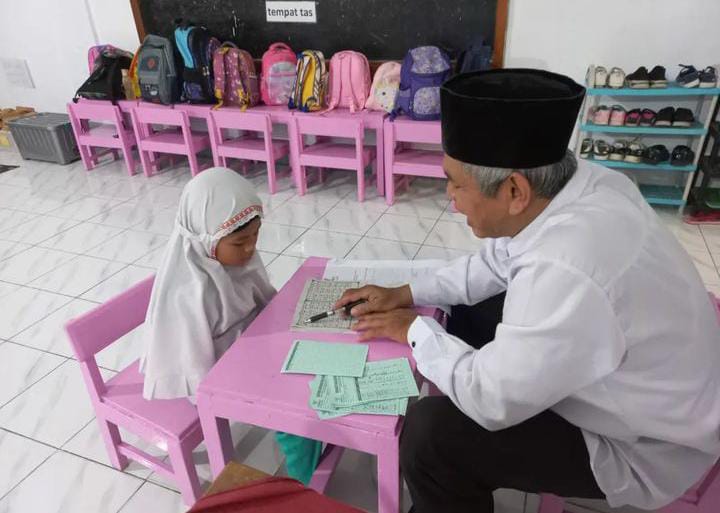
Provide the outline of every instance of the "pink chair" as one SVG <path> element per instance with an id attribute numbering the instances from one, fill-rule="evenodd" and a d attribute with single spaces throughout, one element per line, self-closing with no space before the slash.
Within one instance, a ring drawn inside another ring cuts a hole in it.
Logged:
<path id="1" fill-rule="evenodd" d="M 365 180 L 364 169 L 373 162 L 373 172 L 377 177 L 377 167 L 375 159 L 375 149 L 363 147 L 364 131 L 364 125 L 360 119 L 351 119 L 301 114 L 293 116 L 293 128 L 290 135 L 291 143 L 296 147 L 297 161 L 294 171 L 299 195 L 304 195 L 307 189 L 306 176 L 306 167 L 311 166 L 321 168 L 332 168 L 353 170 L 357 171 L 358 189 L 358 201 L 364 201 L 365 191 Z M 354 139 L 354 146 L 330 141 L 323 139 L 315 144 L 305 146 L 304 135 L 311 135 L 323 138 L 333 137 Z M 382 188 L 378 182 L 378 188 L 379 194 Z"/>
<path id="2" fill-rule="evenodd" d="M 82 100 L 77 103 L 68 103 L 67 108 L 71 124 L 83 164 L 88 171 L 92 170 L 97 164 L 101 156 L 111 152 L 116 160 L 119 156 L 118 150 L 122 151 L 129 175 L 135 175 L 135 161 L 132 150 L 136 145 L 136 140 L 133 130 L 125 126 L 120 108 L 107 101 Z M 98 126 L 91 126 L 90 122 L 99 122 L 104 124 Z M 103 151 L 96 151 L 97 147 L 106 149 Z"/>
<path id="3" fill-rule="evenodd" d="M 95 359 L 96 354 L 144 322 L 154 279 L 150 277 L 94 309 L 68 322 L 65 327 L 92 401 L 101 433 L 112 465 L 122 471 L 131 459 L 153 470 L 159 474 L 177 483 L 186 504 L 191 505 L 202 495 L 200 485 L 192 457 L 192 451 L 204 440 L 197 410 L 187 399 L 161 400 L 148 401 L 142 398 L 143 376 L 138 369 L 138 360 L 104 383 Z M 121 440 L 118 426 L 159 446 L 166 447 L 169 455 L 170 465 Z"/>
<path id="4" fill-rule="evenodd" d="M 394 202 L 395 188 L 395 180 L 398 175 L 403 177 L 404 186 L 409 186 L 408 176 L 419 176 L 439 178 L 446 178 L 442 167 L 443 155 L 441 151 L 418 149 L 413 149 L 407 146 L 412 143 L 419 144 L 441 144 L 441 127 L 439 122 L 425 121 L 415 121 L 408 118 L 398 118 L 394 121 L 386 119 L 384 127 L 385 147 L 385 185 L 386 203 L 391 206 Z"/>
<path id="5" fill-rule="evenodd" d="M 684 495 L 668 505 L 655 511 L 655 513 L 717 513 L 720 509 L 720 459 L 715 464 L 699 482 L 687 491 Z M 564 499 L 551 494 L 542 494 L 539 508 L 537 513 L 566 513 Z M 720 299 L 710 294 L 716 309 L 720 323 Z"/>
<path id="6" fill-rule="evenodd" d="M 190 128 L 188 113 L 167 108 L 160 108 L 147 106 L 141 104 L 131 111 L 132 118 L 139 151 L 144 173 L 149 178 L 158 167 L 158 162 L 153 153 L 164 153 L 187 156 L 192 175 L 196 175 L 201 171 L 197 158 L 197 153 L 210 147 L 209 134 L 192 132 Z M 152 125 L 163 125 L 177 128 L 157 130 Z"/>
<path id="7" fill-rule="evenodd" d="M 276 192 L 276 172 L 275 161 L 289 154 L 289 143 L 285 141 L 273 141 L 271 120 L 269 115 L 244 112 L 234 109 L 212 111 L 208 120 L 208 124 L 214 161 L 215 165 L 227 167 L 227 158 L 234 158 L 266 162 L 268 170 L 269 190 L 272 195 Z M 225 138 L 223 131 L 227 129 L 232 129 L 253 132 L 237 138 Z"/>

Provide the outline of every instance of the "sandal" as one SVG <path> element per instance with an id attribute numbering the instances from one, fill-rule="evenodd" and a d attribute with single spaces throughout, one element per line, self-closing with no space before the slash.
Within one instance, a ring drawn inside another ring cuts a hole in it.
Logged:
<path id="1" fill-rule="evenodd" d="M 661 144 L 657 144 L 647 148 L 643 157 L 643 162 L 648 164 L 655 165 L 665 162 L 670 159 L 670 154 L 666 146 Z"/>
<path id="2" fill-rule="evenodd" d="M 626 112 L 625 108 L 620 105 L 613 105 L 610 112 L 609 125 L 612 126 L 623 126 L 625 122 L 626 116 Z"/>
<path id="3" fill-rule="evenodd" d="M 604 140 L 600 139 L 594 142 L 593 151 L 594 156 L 594 160 L 600 160 L 602 161 L 607 160 L 610 152 L 610 147 Z"/>
<path id="4" fill-rule="evenodd" d="M 585 158 L 586 159 L 592 157 L 593 144 L 593 140 L 590 138 L 586 138 L 582 141 L 580 153 L 581 158 Z"/>
<path id="5" fill-rule="evenodd" d="M 641 116 L 641 109 L 631 109 L 627 114 L 625 120 L 625 126 L 638 126 L 640 122 Z"/>
<path id="6" fill-rule="evenodd" d="M 646 108 L 642 110 L 640 122 L 640 126 L 648 127 L 654 125 L 656 120 L 657 115 L 655 111 Z"/>
<path id="7" fill-rule="evenodd" d="M 597 125 L 608 125 L 610 118 L 610 111 L 608 107 L 604 105 L 599 105 L 601 106 L 596 107 L 593 113 L 593 123 Z"/>
<path id="8" fill-rule="evenodd" d="M 626 162 L 637 163 L 641 163 L 646 152 L 646 146 L 640 143 L 633 142 L 627 147 L 627 152 L 624 159 Z"/>
<path id="9" fill-rule="evenodd" d="M 622 69 L 617 67 L 613 67 L 610 72 L 608 80 L 608 86 L 612 88 L 618 89 L 624 87 L 625 83 L 625 73 Z"/>
<path id="10" fill-rule="evenodd" d="M 616 161 L 624 161 L 628 151 L 627 147 L 627 143 L 621 140 L 619 141 L 615 141 L 609 155 L 609 160 Z"/>

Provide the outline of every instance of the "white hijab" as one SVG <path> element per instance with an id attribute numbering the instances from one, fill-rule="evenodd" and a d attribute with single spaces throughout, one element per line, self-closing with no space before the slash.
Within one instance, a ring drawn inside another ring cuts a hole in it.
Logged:
<path id="1" fill-rule="evenodd" d="M 211 168 L 194 177 L 184 188 L 177 213 L 175 225 L 155 280 L 145 322 L 146 349 L 140 365 L 141 371 L 145 376 L 143 396 L 147 399 L 166 399 L 194 396 L 198 385 L 214 364 L 275 294 L 259 256 L 256 252 L 246 266 L 224 266 L 215 259 L 215 249 L 219 240 L 256 217 L 262 216 L 262 205 L 251 183 L 228 168 Z"/>

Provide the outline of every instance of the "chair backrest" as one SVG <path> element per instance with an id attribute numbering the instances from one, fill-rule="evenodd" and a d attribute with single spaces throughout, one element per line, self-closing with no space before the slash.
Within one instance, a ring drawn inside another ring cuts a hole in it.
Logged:
<path id="1" fill-rule="evenodd" d="M 434 122 L 403 122 L 402 118 L 393 122 L 389 122 L 385 124 L 385 129 L 389 128 L 394 131 L 394 138 L 396 142 L 424 143 L 431 144 L 441 144 L 441 127 L 440 123 Z"/>
<path id="2" fill-rule="evenodd" d="M 141 104 L 132 110 L 134 118 L 140 124 L 148 125 L 150 124 L 167 125 L 183 127 L 189 127 L 189 119 L 186 113 L 179 110 L 175 110 L 168 108 L 158 108 L 154 106 L 151 107 Z"/>
<path id="3" fill-rule="evenodd" d="M 79 120 L 83 120 L 103 122 L 110 122 L 115 123 L 122 119 L 120 109 L 115 105 L 106 101 L 92 100 L 81 100 L 76 103 L 72 102 L 68 103 L 68 107 L 69 115 Z"/>
<path id="4" fill-rule="evenodd" d="M 240 130 L 263 131 L 261 132 L 271 131 L 271 123 L 269 115 L 262 113 L 241 112 L 237 109 L 218 109 L 210 112 L 210 117 L 211 121 L 217 129 L 233 129 Z"/>
<path id="5" fill-rule="evenodd" d="M 298 115 L 293 117 L 297 130 L 298 136 L 307 135 L 341 137 L 363 140 L 364 128 L 362 119 L 349 119 L 330 116 L 314 115 Z"/>

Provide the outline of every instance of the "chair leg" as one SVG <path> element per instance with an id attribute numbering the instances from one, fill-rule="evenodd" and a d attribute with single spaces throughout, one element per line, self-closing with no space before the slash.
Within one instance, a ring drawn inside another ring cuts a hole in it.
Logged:
<path id="1" fill-rule="evenodd" d="M 268 177 L 268 187 L 270 194 L 275 194 L 277 187 L 276 167 L 274 157 L 270 156 L 267 161 Z"/>
<path id="2" fill-rule="evenodd" d="M 132 147 L 129 145 L 124 145 L 122 149 L 123 156 L 126 163 L 127 170 L 129 175 L 132 176 L 135 174 L 135 160 L 132 151 Z"/>
<path id="3" fill-rule="evenodd" d="M 151 156 L 152 154 L 148 152 L 139 149 L 139 153 L 144 175 L 149 178 L 153 175 L 155 164 Z"/>
<path id="4" fill-rule="evenodd" d="M 383 196 L 385 193 L 385 181 L 377 159 L 371 163 L 373 176 L 375 177 L 376 183 L 376 188 L 378 196 Z"/>
<path id="5" fill-rule="evenodd" d="M 196 154 L 192 152 L 188 154 L 189 165 L 191 170 L 191 174 L 193 177 L 199 174 L 200 170 Z"/>
<path id="6" fill-rule="evenodd" d="M 170 460 L 177 485 L 181 492 L 184 501 L 187 505 L 192 506 L 202 494 L 199 480 L 194 462 L 192 456 L 192 448 L 188 447 L 184 447 L 178 442 L 168 442 L 168 451 Z"/>
<path id="7" fill-rule="evenodd" d="M 97 418 L 99 429 L 107 450 L 111 465 L 120 471 L 126 468 L 128 464 L 128 460 L 124 455 L 120 454 L 117 447 L 122 442 L 118 427 L 114 424 L 102 418 Z"/>
<path id="8" fill-rule="evenodd" d="M 399 454 L 399 438 L 392 438 L 385 443 L 383 448 L 379 451 L 377 457 L 378 473 L 378 513 L 395 513 L 400 511 L 401 483 L 400 477 Z"/>
<path id="9" fill-rule="evenodd" d="M 302 196 L 306 193 L 307 187 L 307 178 L 306 173 L 307 169 L 306 166 L 298 166 L 299 171 L 299 175 L 297 179 L 298 181 L 298 195 Z"/>
<path id="10" fill-rule="evenodd" d="M 92 158 L 87 146 L 83 145 L 78 145 L 79 152 L 83 163 L 87 171 L 92 170 L 95 166 L 92 160 Z"/>
<path id="11" fill-rule="evenodd" d="M 113 161 L 119 160 L 120 158 L 119 150 L 117 149 L 112 149 Z"/>
<path id="12" fill-rule="evenodd" d="M 365 197 L 365 176 L 364 167 L 360 166 L 357 171 L 357 184 L 358 190 L 357 194 L 358 198 L 358 202 L 363 202 Z"/>

